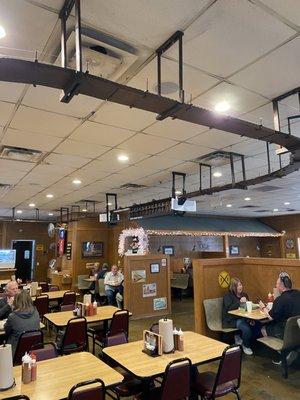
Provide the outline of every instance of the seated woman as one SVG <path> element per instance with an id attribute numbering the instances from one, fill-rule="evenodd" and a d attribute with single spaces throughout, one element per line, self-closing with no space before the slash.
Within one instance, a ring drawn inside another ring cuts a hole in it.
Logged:
<path id="1" fill-rule="evenodd" d="M 39 330 L 40 328 L 40 318 L 38 312 L 34 306 L 31 298 L 28 292 L 23 290 L 14 296 L 13 309 L 14 311 L 10 313 L 6 322 L 4 326 L 5 333 L 7 337 L 7 343 L 12 344 L 12 349 L 13 357 L 15 352 L 18 341 L 20 336 L 24 331 Z"/>
<path id="2" fill-rule="evenodd" d="M 228 313 L 228 311 L 235 310 L 242 306 L 242 307 L 246 307 L 246 302 L 249 299 L 247 293 L 244 292 L 242 283 L 239 278 L 232 278 L 230 284 L 228 293 L 225 294 L 223 299 L 222 320 L 222 324 L 223 328 L 236 328 L 240 330 L 242 334 L 242 339 L 239 335 L 235 335 L 235 344 L 242 344 L 243 352 L 248 355 L 252 355 L 254 353 L 250 347 L 252 336 L 252 329 L 248 322 L 245 318 L 238 318 Z"/>

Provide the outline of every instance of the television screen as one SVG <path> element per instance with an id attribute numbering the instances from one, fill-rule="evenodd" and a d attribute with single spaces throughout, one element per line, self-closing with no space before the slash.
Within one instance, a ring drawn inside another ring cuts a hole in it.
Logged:
<path id="1" fill-rule="evenodd" d="M 15 267 L 16 251 L 17 250 L 4 249 L 0 249 L 0 269 L 14 268 Z"/>

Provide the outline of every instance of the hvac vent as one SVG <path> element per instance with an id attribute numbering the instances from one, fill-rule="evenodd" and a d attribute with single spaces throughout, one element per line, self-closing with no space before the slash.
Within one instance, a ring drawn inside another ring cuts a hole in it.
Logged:
<path id="1" fill-rule="evenodd" d="M 30 149 L 17 147 L 7 146 L 1 146 L 0 149 L 0 157 L 6 159 L 15 160 L 13 161 L 32 162 L 38 162 L 43 155 L 42 151 Z"/>
<path id="2" fill-rule="evenodd" d="M 268 185 L 264 185 L 254 189 L 255 191 L 264 192 L 268 192 L 283 189 L 280 187 Z"/>
<path id="3" fill-rule="evenodd" d="M 142 185 L 141 185 L 133 183 L 127 183 L 120 186 L 121 189 L 138 189 L 145 188 L 148 186 Z"/>
<path id="4" fill-rule="evenodd" d="M 241 156 L 240 154 L 227 152 L 223 151 L 216 151 L 197 158 L 193 161 L 217 167 L 218 166 L 222 166 L 230 163 L 230 157 L 232 154 L 233 160 L 234 162 L 240 160 Z"/>
<path id="5" fill-rule="evenodd" d="M 255 212 L 262 213 L 270 212 L 270 210 L 258 210 Z"/>
<path id="6" fill-rule="evenodd" d="M 242 206 L 238 208 L 248 208 L 246 209 L 253 208 L 258 208 L 258 206 L 250 205 L 244 205 L 246 206 Z"/>
<path id="7" fill-rule="evenodd" d="M 13 185 L 0 183 L 0 198 L 4 196 L 10 189 L 12 186 Z"/>

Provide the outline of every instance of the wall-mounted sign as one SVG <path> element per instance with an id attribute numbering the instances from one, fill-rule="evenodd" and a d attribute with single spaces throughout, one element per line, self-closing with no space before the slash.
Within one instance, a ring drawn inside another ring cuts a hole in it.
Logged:
<path id="1" fill-rule="evenodd" d="M 292 239 L 287 239 L 285 243 L 286 250 L 287 249 L 294 249 L 295 245 L 294 240 Z"/>
<path id="2" fill-rule="evenodd" d="M 162 258 L 161 261 L 161 265 L 162 267 L 166 267 L 167 265 L 167 259 L 166 258 Z"/>
<path id="3" fill-rule="evenodd" d="M 165 297 L 161 297 L 163 298 L 157 298 L 153 299 L 153 308 L 155 311 L 160 310 L 166 309 L 167 307 L 167 298 Z"/>
<path id="4" fill-rule="evenodd" d="M 59 256 L 63 256 L 64 252 L 65 240 L 65 233 L 66 233 L 65 229 L 61 228 L 60 228 L 58 232 L 58 250 Z"/>
<path id="5" fill-rule="evenodd" d="M 147 284 L 143 285 L 143 297 L 149 297 L 156 296 L 156 283 L 150 283 L 152 284 Z"/>
<path id="6" fill-rule="evenodd" d="M 132 282 L 135 283 L 145 282 L 146 280 L 146 270 L 132 270 Z"/>
<path id="7" fill-rule="evenodd" d="M 67 242 L 66 250 L 67 260 L 71 260 L 72 256 L 72 242 Z"/>
<path id="8" fill-rule="evenodd" d="M 39 243 L 37 244 L 36 245 L 36 251 L 44 251 L 44 245 Z"/>
<path id="9" fill-rule="evenodd" d="M 286 253 L 286 258 L 292 259 L 296 259 L 296 254 L 294 253 Z"/>
<path id="10" fill-rule="evenodd" d="M 223 271 L 219 274 L 218 279 L 219 286 L 222 288 L 226 288 L 229 287 L 230 281 L 230 276 L 228 272 L 224 271 Z"/>

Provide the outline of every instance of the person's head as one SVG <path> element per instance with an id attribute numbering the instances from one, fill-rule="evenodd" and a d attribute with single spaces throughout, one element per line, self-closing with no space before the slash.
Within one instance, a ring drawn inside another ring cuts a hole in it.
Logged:
<path id="1" fill-rule="evenodd" d="M 18 287 L 18 283 L 15 281 L 11 281 L 9 282 L 8 282 L 5 288 L 5 292 L 7 297 L 13 297 L 17 294 L 19 290 Z"/>
<path id="2" fill-rule="evenodd" d="M 117 265 L 113 265 L 112 264 L 111 271 L 115 276 L 117 274 L 118 270 L 118 269 Z"/>
<path id="3" fill-rule="evenodd" d="M 292 289 L 292 282 L 291 278 L 288 273 L 284 272 L 280 272 L 279 276 L 276 283 L 276 287 L 280 293 L 284 292 L 284 291 Z"/>
<path id="4" fill-rule="evenodd" d="M 108 269 L 108 264 L 107 263 L 103 263 L 102 265 L 102 269 L 103 271 L 107 271 Z"/>
<path id="5" fill-rule="evenodd" d="M 240 279 L 236 277 L 232 277 L 230 282 L 229 291 L 233 293 L 238 296 L 242 293 L 243 289 L 243 287 L 242 283 Z"/>
<path id="6" fill-rule="evenodd" d="M 21 290 L 20 292 L 15 295 L 14 299 L 13 306 L 15 310 L 21 310 L 19 311 L 27 310 L 33 307 L 33 303 L 30 294 L 25 290 Z"/>

